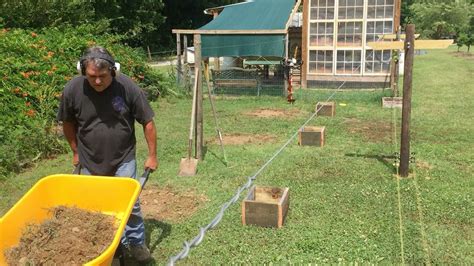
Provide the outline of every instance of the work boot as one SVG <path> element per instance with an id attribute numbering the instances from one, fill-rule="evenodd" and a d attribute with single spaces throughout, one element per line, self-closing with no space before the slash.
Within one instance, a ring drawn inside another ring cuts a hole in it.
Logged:
<path id="1" fill-rule="evenodd" d="M 152 259 L 153 259 L 149 250 L 145 244 L 141 244 L 143 245 L 130 245 L 129 248 L 130 255 L 137 261 L 141 263 L 147 263 L 152 261 Z"/>

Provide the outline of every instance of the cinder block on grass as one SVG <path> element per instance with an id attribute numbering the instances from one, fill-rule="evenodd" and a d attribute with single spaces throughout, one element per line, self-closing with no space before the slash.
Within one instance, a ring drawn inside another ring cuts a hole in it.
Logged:
<path id="1" fill-rule="evenodd" d="M 335 116 L 335 110 L 336 106 L 335 102 L 317 102 L 315 110 L 316 111 L 318 116 L 327 116 L 331 117 Z"/>
<path id="2" fill-rule="evenodd" d="M 325 134 L 325 127 L 323 127 L 307 126 L 301 129 L 300 129 L 298 137 L 298 144 L 302 146 L 312 146 L 323 147 L 325 138 L 324 136 Z"/>
<path id="3" fill-rule="evenodd" d="M 279 228 L 283 226 L 289 207 L 289 188 L 265 187 L 257 186 L 253 186 L 250 190 L 247 196 L 242 203 L 242 221 L 243 225 L 255 225 L 265 227 L 274 227 Z"/>
<path id="4" fill-rule="evenodd" d="M 402 105 L 403 101 L 402 97 L 382 97 L 382 107 L 385 108 L 402 108 Z"/>

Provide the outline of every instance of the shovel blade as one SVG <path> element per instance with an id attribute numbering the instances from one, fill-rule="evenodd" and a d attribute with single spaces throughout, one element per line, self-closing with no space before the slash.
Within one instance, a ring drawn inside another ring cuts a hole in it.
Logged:
<path id="1" fill-rule="evenodd" d="M 180 167 L 179 171 L 178 176 L 193 176 L 196 174 L 197 170 L 198 159 L 192 158 L 182 158 L 180 163 Z"/>

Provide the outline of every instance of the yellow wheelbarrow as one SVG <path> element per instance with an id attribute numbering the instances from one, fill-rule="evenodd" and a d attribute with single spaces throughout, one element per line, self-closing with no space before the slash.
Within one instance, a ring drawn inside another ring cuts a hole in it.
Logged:
<path id="1" fill-rule="evenodd" d="M 139 181 L 131 178 L 60 174 L 48 176 L 38 181 L 0 220 L 0 265 L 6 265 L 4 254 L 6 249 L 18 244 L 23 230 L 28 223 L 40 223 L 49 218 L 48 209 L 61 205 L 75 207 L 91 211 L 96 211 L 116 217 L 119 224 L 112 242 L 100 256 L 84 265 L 111 265 L 116 250 L 119 245 L 122 234 L 137 198 L 151 171 L 147 168 Z"/>

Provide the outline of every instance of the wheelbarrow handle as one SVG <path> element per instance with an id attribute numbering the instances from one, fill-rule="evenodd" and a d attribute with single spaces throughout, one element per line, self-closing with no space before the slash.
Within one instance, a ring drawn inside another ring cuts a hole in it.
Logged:
<path id="1" fill-rule="evenodd" d="M 81 168 L 81 166 L 82 165 L 78 164 L 76 165 L 75 165 L 74 169 L 72 173 L 72 174 L 79 175 L 81 171 L 80 172 Z"/>
<path id="2" fill-rule="evenodd" d="M 146 183 L 147 182 L 150 175 L 153 171 L 152 169 L 147 167 L 148 168 L 145 168 L 144 172 L 139 179 L 139 184 L 140 182 L 141 189 L 143 189 Z"/>

